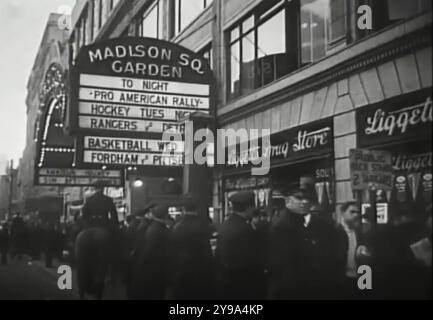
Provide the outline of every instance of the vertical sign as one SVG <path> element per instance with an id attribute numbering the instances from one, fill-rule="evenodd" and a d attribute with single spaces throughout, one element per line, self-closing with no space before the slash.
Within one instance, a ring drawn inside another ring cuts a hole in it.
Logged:
<path id="1" fill-rule="evenodd" d="M 119 38 L 96 43 L 81 49 L 71 73 L 71 99 L 69 131 L 79 136 L 79 160 L 83 165 L 117 167 L 133 166 L 156 167 L 180 167 L 184 161 L 184 141 L 162 141 L 163 132 L 169 132 L 184 137 L 184 126 L 180 123 L 181 119 L 194 112 L 210 113 L 212 108 L 212 74 L 205 59 L 199 55 L 179 45 L 160 40 L 147 38 Z"/>

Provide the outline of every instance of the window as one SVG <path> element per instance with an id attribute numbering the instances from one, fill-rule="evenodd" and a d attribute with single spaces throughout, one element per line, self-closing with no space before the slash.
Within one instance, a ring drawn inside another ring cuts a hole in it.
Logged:
<path id="1" fill-rule="evenodd" d="M 388 18 L 390 22 L 393 22 L 409 18 L 418 14 L 424 13 L 432 10 L 432 4 L 431 0 L 413 0 L 409 1 L 405 0 L 391 0 L 393 1 L 387 0 L 388 12 Z"/>
<path id="2" fill-rule="evenodd" d="M 104 25 L 108 18 L 111 10 L 111 1 L 109 0 L 101 0 L 100 5 L 101 7 L 100 12 L 101 10 L 101 20 L 100 27 L 102 27 Z"/>
<path id="3" fill-rule="evenodd" d="M 88 44 L 89 44 L 90 40 L 91 40 L 89 36 L 87 26 L 88 26 L 87 21 L 87 10 L 84 10 L 84 13 L 80 20 L 78 24 L 78 40 L 79 48 Z"/>
<path id="4" fill-rule="evenodd" d="M 228 85 L 227 96 L 229 100 L 248 93 L 258 88 L 266 85 L 284 76 L 302 66 L 316 61 L 328 54 L 331 50 L 345 41 L 346 33 L 346 0 L 302 0 L 298 1 L 282 0 L 262 1 L 254 11 L 238 22 L 227 34 L 227 69 Z"/>
<path id="5" fill-rule="evenodd" d="M 316 61 L 326 55 L 327 53 L 336 43 L 345 38 L 346 28 L 346 0 L 301 0 L 301 15 L 300 20 L 301 26 L 301 39 L 302 65 Z"/>
<path id="6" fill-rule="evenodd" d="M 96 36 L 101 26 L 101 0 L 94 0 L 93 3 L 93 33 L 94 37 Z"/>
<path id="7" fill-rule="evenodd" d="M 373 22 L 373 32 L 377 31 L 390 25 L 415 16 L 421 14 L 426 13 L 432 10 L 432 4 L 431 0 L 413 0 L 409 1 L 405 0 L 359 0 L 359 5 L 368 5 L 372 8 Z M 358 37 L 361 38 L 372 33 L 372 30 L 357 30 Z"/>
<path id="8" fill-rule="evenodd" d="M 110 4 L 110 11 L 114 9 L 120 1 L 121 0 L 109 0 Z"/>
<path id="9" fill-rule="evenodd" d="M 142 37 L 159 38 L 161 37 L 160 24 L 160 8 L 159 1 L 156 1 L 153 5 L 140 16 L 138 27 L 138 35 Z"/>
<path id="10" fill-rule="evenodd" d="M 179 33 L 184 29 L 197 18 L 204 9 L 211 5 L 214 0 L 174 0 L 174 6 L 175 20 L 174 18 L 175 26 L 174 31 L 175 35 Z"/>
<path id="11" fill-rule="evenodd" d="M 232 99 L 241 95 L 246 94 L 257 88 L 267 84 L 279 78 L 287 73 L 294 68 L 293 62 L 287 54 L 287 47 L 288 25 L 286 22 L 290 9 L 294 10 L 289 1 L 266 1 L 266 7 L 264 5 L 241 21 L 233 28 L 228 32 L 228 54 L 229 60 L 227 73 L 229 86 L 227 91 L 228 99 Z"/>

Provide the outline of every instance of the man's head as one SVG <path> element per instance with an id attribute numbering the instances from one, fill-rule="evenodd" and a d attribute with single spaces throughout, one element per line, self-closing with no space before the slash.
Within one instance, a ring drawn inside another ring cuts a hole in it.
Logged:
<path id="1" fill-rule="evenodd" d="M 161 219 L 163 220 L 168 218 L 168 207 L 163 205 L 155 205 L 151 210 L 152 215 L 154 218 Z"/>
<path id="2" fill-rule="evenodd" d="M 231 196 L 230 195 L 229 201 L 231 202 L 232 206 L 234 212 L 240 213 L 246 217 L 247 218 L 251 218 L 252 216 L 253 210 L 252 210 L 255 206 L 255 196 L 253 192 L 251 191 L 240 191 Z"/>
<path id="3" fill-rule="evenodd" d="M 305 215 L 309 214 L 314 199 L 313 194 L 312 187 L 308 185 L 302 185 L 298 182 L 287 185 L 282 191 L 283 196 L 284 195 L 285 200 L 286 208 L 292 212 L 299 215 Z"/>
<path id="4" fill-rule="evenodd" d="M 95 182 L 93 186 L 95 191 L 95 193 L 101 193 L 103 192 L 105 187 L 105 183 L 103 181 L 99 180 Z"/>
<path id="5" fill-rule="evenodd" d="M 356 202 L 351 201 L 343 204 L 340 209 L 341 211 L 341 218 L 342 222 L 350 228 L 353 229 L 358 229 L 361 225 L 361 219 L 358 207 L 356 203 Z"/>
<path id="6" fill-rule="evenodd" d="M 184 195 L 183 200 L 183 208 L 185 212 L 196 212 L 197 210 L 198 203 L 198 199 L 191 194 L 187 193 L 189 194 Z"/>

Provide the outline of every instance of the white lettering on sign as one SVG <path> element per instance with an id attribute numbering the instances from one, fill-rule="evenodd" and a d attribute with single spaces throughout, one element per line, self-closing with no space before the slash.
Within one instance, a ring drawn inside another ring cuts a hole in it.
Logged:
<path id="1" fill-rule="evenodd" d="M 432 152 L 423 154 L 415 155 L 398 155 L 393 157 L 393 169 L 397 171 L 417 171 L 423 169 L 432 168 Z"/>
<path id="2" fill-rule="evenodd" d="M 80 100 L 104 102 L 132 104 L 137 105 L 147 106 L 166 107 L 198 109 L 209 109 L 209 98 L 187 96 L 156 94 L 151 94 L 136 92 L 125 92 L 117 90 L 100 89 L 80 88 L 79 96 Z"/>
<path id="3" fill-rule="evenodd" d="M 49 168 L 39 168 L 39 175 L 44 176 L 57 176 L 80 177 L 100 177 L 98 178 L 108 177 L 121 178 L 121 173 L 117 170 L 98 170 L 76 169 L 71 169 Z"/>
<path id="4" fill-rule="evenodd" d="M 186 117 L 191 113 L 191 109 L 160 108 L 133 106 L 127 106 L 108 103 L 79 102 L 79 115 L 90 115 L 121 118 L 143 119 L 152 120 L 169 120 L 178 121 Z M 208 110 L 204 109 L 200 111 L 207 114 Z"/>
<path id="5" fill-rule="evenodd" d="M 302 151 L 308 149 L 312 149 L 317 147 L 326 145 L 328 143 L 328 139 L 331 128 L 327 127 L 313 132 L 307 132 L 306 130 L 298 132 L 297 141 L 293 146 L 293 151 L 296 152 Z"/>
<path id="6" fill-rule="evenodd" d="M 182 78 L 183 68 L 189 68 L 198 74 L 203 75 L 204 73 L 202 60 L 192 57 L 187 53 L 181 53 L 175 61 L 172 50 L 158 46 L 146 46 L 142 44 L 136 45 L 125 45 L 107 46 L 104 48 L 98 48 L 93 50 L 89 50 L 88 57 L 91 63 L 104 61 L 108 59 L 111 60 L 116 59 L 112 64 L 112 70 L 117 73 L 126 73 L 146 75 L 158 75 L 162 77 Z M 125 61 L 128 58 L 148 58 L 156 60 L 168 62 L 179 65 L 179 66 L 157 63 L 159 64 Z"/>
<path id="7" fill-rule="evenodd" d="M 66 185 L 73 186 L 89 186 L 93 185 L 98 181 L 104 181 L 107 185 L 118 186 L 122 186 L 121 178 L 107 178 L 103 177 L 93 178 L 68 177 L 44 176 L 39 176 L 38 181 L 40 185 L 63 185 L 68 186 Z"/>
<path id="8" fill-rule="evenodd" d="M 84 148 L 87 149 L 97 150 L 114 151 L 139 152 L 171 152 L 183 154 L 184 150 L 184 141 L 172 141 L 150 140 L 138 139 L 120 138 L 96 137 L 90 136 L 92 137 L 84 137 Z"/>
<path id="9" fill-rule="evenodd" d="M 118 45 L 114 47 L 107 46 L 104 48 L 100 48 L 93 50 L 89 50 L 89 58 L 91 63 L 98 62 L 109 59 L 115 58 L 119 59 L 128 57 L 137 58 L 143 58 L 147 57 L 153 59 L 159 59 L 169 61 L 172 59 L 172 50 L 165 48 L 161 48 L 157 46 L 153 46 L 137 45 L 134 46 L 130 45 L 126 46 Z"/>
<path id="10" fill-rule="evenodd" d="M 177 155 L 169 156 L 160 154 L 150 153 L 143 154 L 143 153 L 110 152 L 102 151 L 94 151 L 84 150 L 84 162 L 87 163 L 99 164 L 118 165 L 138 165 L 161 166 L 181 166 L 184 164 L 183 155 Z"/>
<path id="11" fill-rule="evenodd" d="M 166 81 L 150 80 L 136 78 L 122 77 L 81 74 L 80 77 L 80 85 L 82 86 L 115 89 L 126 89 L 136 91 L 140 91 L 162 93 L 182 94 L 204 96 L 210 96 L 210 90 L 209 85 L 190 83 Z"/>
<path id="12" fill-rule="evenodd" d="M 368 127 L 364 130 L 367 135 L 375 134 L 385 132 L 388 136 L 392 136 L 398 129 L 401 134 L 406 132 L 409 126 L 414 126 L 418 124 L 432 122 L 432 102 L 431 97 L 428 97 L 425 103 L 420 104 L 395 111 L 389 113 L 381 109 L 376 110 L 375 114 L 371 117 L 367 118 Z"/>
<path id="13" fill-rule="evenodd" d="M 79 124 L 80 128 L 85 128 L 102 130 L 119 131 L 142 132 L 154 132 L 158 133 L 167 132 L 180 133 L 184 133 L 184 125 L 173 122 L 152 121 L 148 120 L 141 120 L 119 119 L 108 118 L 87 116 L 79 116 Z"/>

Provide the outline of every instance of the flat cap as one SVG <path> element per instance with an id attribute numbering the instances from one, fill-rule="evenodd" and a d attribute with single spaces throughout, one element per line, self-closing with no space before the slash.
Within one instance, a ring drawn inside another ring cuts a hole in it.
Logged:
<path id="1" fill-rule="evenodd" d="M 182 206 L 187 210 L 196 210 L 197 208 L 198 202 L 198 198 L 192 194 L 190 193 L 183 195 L 182 200 Z"/>
<path id="2" fill-rule="evenodd" d="M 168 207 L 164 205 L 156 205 L 151 209 L 152 213 L 153 216 L 159 219 L 164 219 L 168 217 Z"/>
<path id="3" fill-rule="evenodd" d="M 229 197 L 229 201 L 231 202 L 233 206 L 239 206 L 243 207 L 254 206 L 255 204 L 255 196 L 254 192 L 250 191 L 239 191 L 241 192 L 236 192 L 236 193 Z"/>

